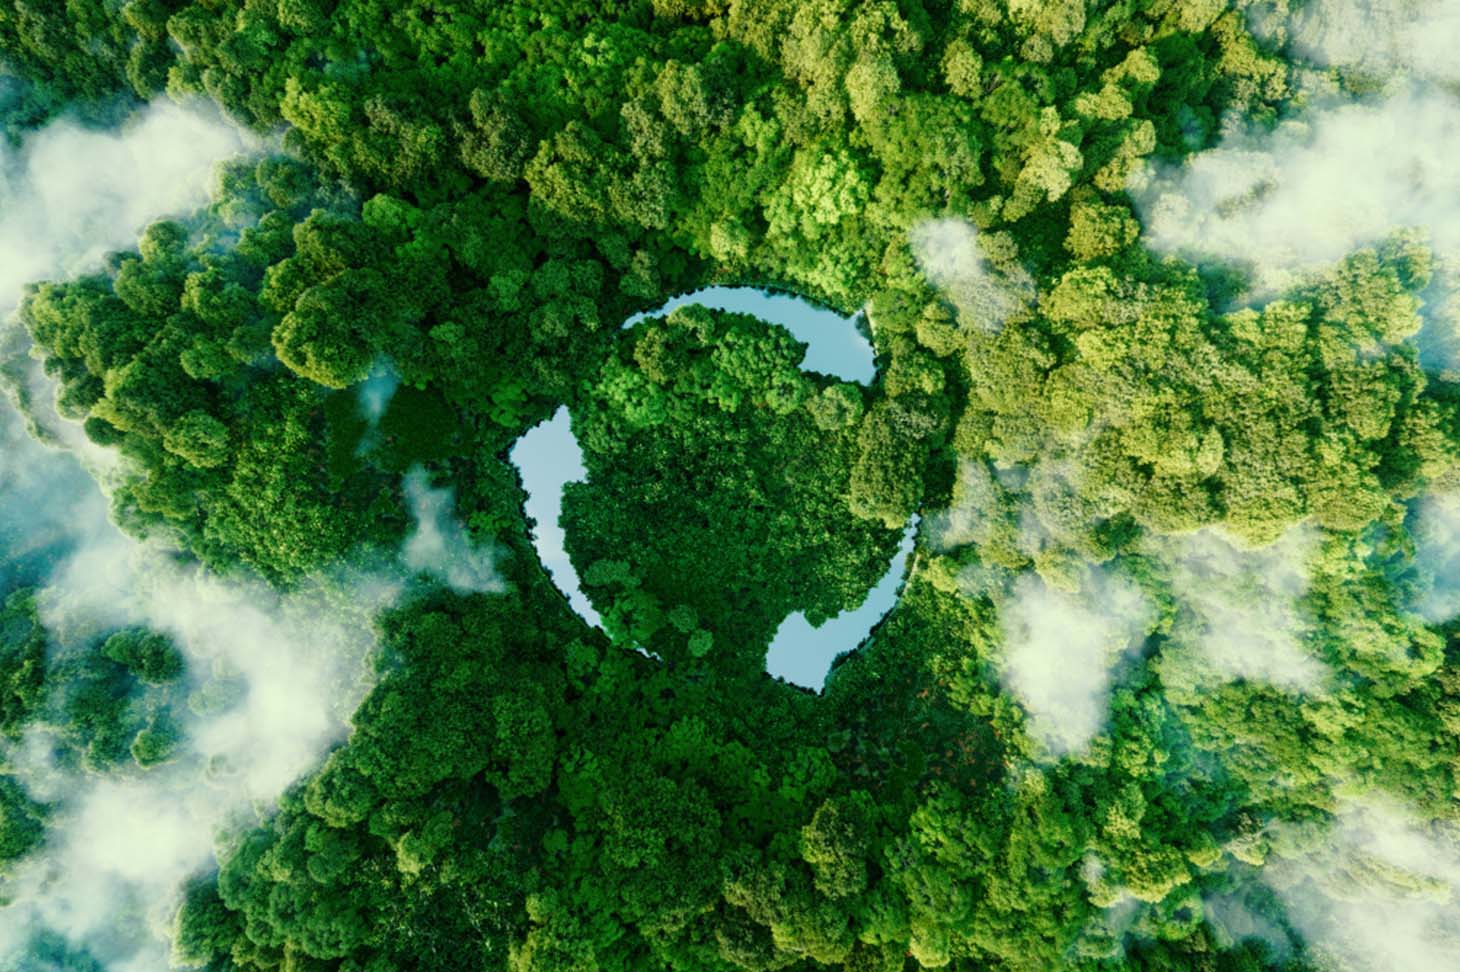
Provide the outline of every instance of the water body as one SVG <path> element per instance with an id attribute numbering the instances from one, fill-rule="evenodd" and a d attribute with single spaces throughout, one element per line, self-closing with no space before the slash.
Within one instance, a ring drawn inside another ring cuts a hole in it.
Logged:
<path id="1" fill-rule="evenodd" d="M 716 310 L 749 314 L 784 327 L 809 347 L 801 363 L 804 369 L 838 377 L 853 382 L 870 385 L 876 374 L 873 346 L 856 326 L 862 314 L 846 317 L 794 295 L 770 292 L 747 286 L 712 286 L 673 298 L 657 309 L 633 315 L 623 325 L 629 327 L 648 317 L 663 316 L 682 305 L 697 304 Z"/>
<path id="2" fill-rule="evenodd" d="M 562 511 L 563 490 L 567 483 L 582 481 L 586 475 L 582 452 L 572 432 L 567 407 L 560 407 L 550 419 L 535 426 L 516 441 L 509 452 L 510 459 L 519 469 L 527 496 L 525 507 L 527 515 L 535 521 L 534 543 L 540 560 L 559 589 L 579 616 L 593 626 L 600 626 L 601 618 L 582 591 L 578 575 L 565 550 L 565 534 L 559 522 Z"/>
<path id="3" fill-rule="evenodd" d="M 715 310 L 746 313 L 786 328 L 809 346 L 801 367 L 848 381 L 870 384 L 876 375 L 873 348 L 857 327 L 857 317 L 845 317 L 793 295 L 771 293 L 752 287 L 713 286 L 671 299 L 659 308 L 628 318 L 626 328 L 647 317 L 660 317 L 681 306 L 697 303 Z M 582 590 L 577 572 L 565 552 L 565 535 L 559 523 L 564 485 L 587 476 L 581 450 L 572 432 L 566 407 L 522 436 L 512 447 L 509 458 L 519 468 L 527 494 L 526 513 L 535 520 L 534 544 L 543 565 L 576 612 L 591 625 L 599 625 L 601 619 Z M 905 529 L 901 545 L 887 572 L 859 606 L 813 629 L 800 611 L 787 617 L 778 630 L 767 655 L 767 670 L 773 676 L 820 691 L 834 657 L 858 646 L 894 604 L 914 542 L 916 520 Z"/>
<path id="4" fill-rule="evenodd" d="M 917 521 L 915 517 L 906 527 L 897 553 L 885 574 L 857 607 L 829 619 L 819 627 L 810 626 L 803 612 L 792 613 L 780 625 L 768 650 L 765 663 L 769 673 L 794 684 L 821 691 L 834 658 L 855 648 L 867 638 L 873 628 L 894 606 L 914 545 Z"/>

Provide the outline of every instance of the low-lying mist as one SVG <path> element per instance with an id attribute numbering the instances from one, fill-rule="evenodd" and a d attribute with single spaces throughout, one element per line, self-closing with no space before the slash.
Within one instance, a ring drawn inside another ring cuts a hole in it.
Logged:
<path id="1" fill-rule="evenodd" d="M 182 741 L 167 760 L 146 770 L 132 764 L 103 774 L 57 761 L 52 729 L 35 726 L 3 752 L 3 768 L 35 799 L 52 805 L 44 845 L 15 866 L 0 888 L 0 967 L 25 967 L 33 936 L 54 931 L 118 972 L 149 972 L 167 966 L 168 934 L 181 881 L 213 866 L 216 843 L 236 828 L 255 825 L 287 785 L 312 768 L 349 730 L 348 718 L 372 683 L 373 616 L 397 597 L 406 576 L 400 563 L 355 572 L 343 568 L 279 592 L 251 579 L 211 574 L 167 546 L 126 537 L 111 523 L 102 483 L 120 472 L 117 457 L 89 443 L 76 426 L 56 416 L 50 383 L 24 354 L 26 341 L 12 315 L 28 283 L 94 269 L 109 250 L 131 247 L 149 221 L 192 212 L 206 203 L 215 163 L 251 145 L 251 140 L 208 110 L 161 104 L 144 108 L 113 131 L 95 131 L 61 119 L 0 158 L 0 301 L 10 397 L 25 402 L 26 418 L 0 397 L 0 577 L 6 589 L 35 584 L 38 614 L 48 634 L 51 660 L 74 655 L 120 628 L 142 626 L 172 639 L 186 660 L 186 703 L 172 706 Z M 419 542 L 404 556 L 412 569 L 437 571 L 460 530 L 438 494 L 422 489 L 419 533 L 440 542 Z M 476 564 L 473 581 L 494 577 L 489 561 Z"/>

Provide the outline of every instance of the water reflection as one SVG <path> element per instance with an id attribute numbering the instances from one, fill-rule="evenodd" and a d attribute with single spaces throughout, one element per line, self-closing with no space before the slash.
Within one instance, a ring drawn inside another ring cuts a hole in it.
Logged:
<path id="1" fill-rule="evenodd" d="M 753 287 L 713 286 L 671 299 L 659 308 L 628 318 L 626 328 L 648 317 L 662 316 L 683 305 L 698 304 L 717 310 L 750 314 L 785 328 L 808 346 L 802 368 L 868 385 L 875 377 L 874 348 L 858 327 L 860 316 L 848 318 L 793 295 L 767 292 Z M 566 552 L 564 531 L 559 523 L 564 485 L 586 477 L 582 453 L 572 431 L 566 406 L 522 436 L 511 448 L 510 459 L 519 468 L 527 494 L 526 513 L 536 522 L 534 541 L 540 560 L 576 612 L 591 625 L 600 625 L 600 618 L 581 589 L 579 577 Z M 767 653 L 767 670 L 773 676 L 820 691 L 834 657 L 858 646 L 894 604 L 915 541 L 916 517 L 906 528 L 899 548 L 886 573 L 858 607 L 813 628 L 799 611 L 785 618 Z"/>

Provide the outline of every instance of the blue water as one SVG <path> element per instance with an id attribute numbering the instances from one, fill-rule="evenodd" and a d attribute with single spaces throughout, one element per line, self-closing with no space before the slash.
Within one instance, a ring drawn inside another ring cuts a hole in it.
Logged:
<path id="1" fill-rule="evenodd" d="M 577 572 L 566 553 L 560 520 L 564 485 L 586 477 L 582 453 L 572 433 L 567 408 L 560 408 L 551 418 L 528 431 L 511 447 L 510 458 L 520 471 L 527 494 L 526 513 L 535 521 L 534 544 L 543 565 L 576 612 L 591 625 L 600 625 L 600 617 L 582 591 Z M 768 293 L 755 288 L 714 286 L 671 299 L 660 308 L 629 318 L 626 328 L 649 316 L 663 316 L 679 306 L 696 303 L 718 310 L 746 313 L 782 326 L 808 345 L 802 368 L 869 385 L 876 375 L 872 346 L 856 328 L 856 318 L 847 318 L 792 295 Z M 767 671 L 777 678 L 820 691 L 834 657 L 857 647 L 894 604 L 914 542 L 916 520 L 906 528 L 900 547 L 887 572 L 859 606 L 813 629 L 799 611 L 782 622 L 766 656 Z"/>
<path id="2" fill-rule="evenodd" d="M 560 407 L 550 419 L 535 426 L 516 441 L 509 452 L 510 459 L 519 469 L 527 495 L 526 512 L 536 523 L 533 540 L 541 562 L 575 611 L 591 625 L 600 626 L 600 618 L 581 589 L 579 577 L 565 550 L 565 534 L 559 523 L 562 511 L 563 488 L 567 483 L 581 481 L 586 475 L 582 452 L 572 432 L 567 407 Z"/>
<path id="3" fill-rule="evenodd" d="M 763 320 L 783 326 L 809 347 L 801 365 L 805 369 L 863 384 L 870 384 L 875 376 L 874 352 L 871 344 L 857 329 L 856 322 L 861 315 L 845 317 L 793 295 L 769 292 L 746 286 L 712 286 L 673 298 L 657 309 L 631 316 L 623 326 L 628 327 L 647 317 L 663 316 L 680 306 L 698 304 L 714 310 L 751 314 Z"/>
<path id="4" fill-rule="evenodd" d="M 794 684 L 821 691 L 833 660 L 839 655 L 856 648 L 894 605 L 914 543 L 917 523 L 916 518 L 906 526 L 899 549 L 887 571 L 858 607 L 829 619 L 819 627 L 811 627 L 802 612 L 791 613 L 780 625 L 768 650 L 765 663 L 769 673 Z"/>

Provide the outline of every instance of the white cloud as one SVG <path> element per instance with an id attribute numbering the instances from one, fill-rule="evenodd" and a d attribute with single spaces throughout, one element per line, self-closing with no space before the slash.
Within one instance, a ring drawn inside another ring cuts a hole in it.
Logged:
<path id="1" fill-rule="evenodd" d="M 252 824 L 288 784 L 310 770 L 347 733 L 349 717 L 370 687 L 374 614 L 393 600 L 400 587 L 390 574 L 343 574 L 279 594 L 257 582 L 215 576 L 196 566 L 179 563 L 169 552 L 125 538 L 103 520 L 56 570 L 37 601 L 42 621 L 60 646 L 88 643 L 121 626 L 143 625 L 172 637 L 188 661 L 191 687 L 198 690 L 216 673 L 226 674 L 241 690 L 222 710 L 174 708 L 185 742 L 175 760 L 147 772 L 102 776 L 59 770 L 45 759 L 43 744 L 33 735 L 10 763 L 29 792 L 63 802 L 44 850 L 30 859 L 7 890 L 16 902 L 0 912 L 0 949 L 21 947 L 31 931 L 45 926 L 113 952 L 113 969 L 147 968 L 165 946 L 145 928 L 121 941 L 109 933 L 138 901 L 147 903 L 152 932 L 164 933 L 181 880 L 211 865 L 217 831 L 235 821 Z"/>
<path id="2" fill-rule="evenodd" d="M 1279 955 L 1286 955 L 1292 948 L 1292 939 L 1278 924 L 1249 905 L 1242 896 L 1235 894 L 1210 895 L 1203 900 L 1204 913 L 1219 945 L 1224 948 L 1229 948 L 1249 939 L 1263 941 Z"/>
<path id="3" fill-rule="evenodd" d="M 254 139 L 224 121 L 214 108 L 160 103 L 139 110 L 115 130 L 92 130 L 64 118 L 30 135 L 16 151 L 0 147 L 0 353 L 22 352 L 28 341 L 17 327 L 5 334 L 6 320 L 20 303 L 26 284 L 94 269 L 108 252 L 133 247 L 141 230 L 155 220 L 194 211 L 207 202 L 215 163 L 257 145 Z M 115 462 L 105 451 L 95 448 L 76 427 L 56 418 L 49 386 L 35 366 L 17 390 L 31 399 L 26 409 L 38 426 L 101 469 Z"/>
<path id="4" fill-rule="evenodd" d="M 1414 565 L 1418 575 L 1418 584 L 1411 607 L 1429 624 L 1443 623 L 1460 614 L 1460 493 L 1429 494 L 1416 503 L 1411 522 L 1411 530 L 1415 543 Z"/>
<path id="5" fill-rule="evenodd" d="M 1460 80 L 1460 4 L 1453 0 L 1309 0 L 1284 24 L 1268 21 L 1275 35 L 1285 31 L 1296 53 L 1368 84 L 1372 95 L 1350 98 L 1322 74 L 1299 73 L 1307 104 L 1271 131 L 1234 132 L 1216 148 L 1194 155 L 1178 168 L 1139 172 L 1130 187 L 1141 209 L 1147 246 L 1191 260 L 1242 265 L 1251 276 L 1250 301 L 1259 302 L 1306 281 L 1355 251 L 1407 229 L 1429 245 L 1437 258 L 1436 280 L 1423 295 L 1427 322 L 1418 342 L 1427 365 L 1453 368 L 1460 358 L 1455 295 L 1460 250 L 1460 96 L 1453 85 Z M 1347 972 L 1401 969 L 1460 970 L 1460 847 L 1454 827 L 1421 819 L 1405 809 L 1372 797 L 1341 802 L 1332 826 L 1279 824 L 1268 834 L 1274 851 L 1261 873 L 1321 967 Z M 1297 530 L 1263 551 L 1240 550 L 1209 531 L 1153 549 L 1167 564 L 1180 613 L 1159 663 L 1168 692 L 1197 692 L 1218 679 L 1245 678 L 1297 692 L 1321 691 L 1330 673 L 1304 646 L 1310 625 L 1301 608 L 1311 536 Z M 1460 508 L 1450 498 L 1434 497 L 1419 504 L 1413 517 L 1420 582 L 1413 608 L 1433 622 L 1460 612 L 1455 576 Z M 1280 946 L 1286 934 L 1236 898 L 1209 899 L 1208 915 L 1225 938 L 1258 937 Z"/>
<path id="6" fill-rule="evenodd" d="M 992 266 L 976 228 L 964 219 L 942 218 L 923 221 L 910 229 L 909 238 L 918 265 L 929 281 L 942 290 L 957 310 L 964 327 L 996 332 L 1006 320 L 1027 308 L 1034 298 L 1033 280 L 1021 269 L 1008 273 Z"/>
<path id="7" fill-rule="evenodd" d="M 1452 163 L 1460 152 L 1460 101 L 1439 92 L 1405 87 L 1374 103 L 1339 103 L 1304 114 L 1268 134 L 1238 135 L 1133 188 L 1142 211 L 1147 246 L 1200 262 L 1214 260 L 1243 265 L 1253 271 L 1254 297 L 1272 296 L 1364 245 L 1374 243 L 1402 228 L 1421 229 L 1440 253 L 1460 253 L 1460 168 Z"/>
<path id="8" fill-rule="evenodd" d="M 1339 972 L 1378 972 L 1382 970 L 1425 970 L 1435 972 L 1460 969 L 1460 836 L 1453 825 L 1427 820 L 1389 801 L 1373 797 L 1341 803 L 1331 826 L 1315 833 L 1291 826 L 1274 828 L 1273 842 L 1277 852 L 1264 869 L 1262 877 L 1277 893 L 1292 924 L 1301 932 L 1315 956 Z"/>
<path id="9" fill-rule="evenodd" d="M 1001 674 L 1004 686 L 1022 702 L 1029 718 L 1029 732 L 1057 757 L 1080 752 L 1105 725 L 1113 668 L 1122 656 L 1143 643 L 1150 608 L 1137 586 L 1122 578 L 1091 571 L 1077 594 L 1050 588 L 1039 576 L 1027 574 L 1018 578 L 999 609 L 1003 636 Z"/>
<path id="10" fill-rule="evenodd" d="M 25 964 L 24 949 L 33 934 L 48 927 L 86 945 L 115 972 L 166 967 L 165 935 L 180 880 L 210 865 L 219 828 L 250 822 L 348 730 L 347 719 L 371 684 L 372 616 L 395 596 L 399 572 L 324 577 L 284 595 L 247 580 L 221 578 L 177 559 L 174 552 L 123 537 L 109 521 L 105 497 L 74 456 L 36 443 L 25 434 L 25 423 L 0 399 L 0 576 L 49 583 L 38 602 L 42 620 L 63 652 L 125 625 L 141 624 L 172 636 L 186 657 L 193 689 L 224 672 L 240 691 L 215 709 L 174 708 L 185 739 L 173 761 L 153 769 L 98 776 L 54 765 L 44 733 L 33 731 L 6 755 L 7 766 L 35 796 L 58 801 L 44 849 L 23 862 L 2 889 L 10 904 L 0 911 L 0 965 Z M 64 120 L 30 136 L 20 150 L 0 157 L 0 318 L 11 314 L 28 283 L 94 268 L 105 252 L 134 245 L 139 231 L 156 218 L 190 212 L 206 203 L 214 163 L 246 146 L 247 139 L 215 115 L 167 104 L 145 108 L 115 132 L 89 131 Z M 16 389 L 53 441 L 70 446 L 99 471 L 111 458 L 54 413 L 52 388 L 35 366 Z M 6 342 L 23 347 L 24 338 L 12 324 Z"/>
<path id="11" fill-rule="evenodd" d="M 80 475 L 74 459 L 35 441 L 27 433 L 25 421 L 0 397 L 0 582 L 27 583 L 42 576 L 56 557 L 93 534 L 106 522 L 106 501 L 87 477 Z"/>
<path id="12" fill-rule="evenodd" d="M 361 413 L 373 428 L 384 413 L 400 384 L 400 379 L 389 359 L 376 362 L 369 377 L 358 386 L 357 395 Z"/>
<path id="13" fill-rule="evenodd" d="M 1180 611 L 1158 663 L 1167 686 L 1192 688 L 1218 681 L 1242 679 L 1271 685 L 1292 692 L 1317 692 L 1328 678 L 1329 670 L 1306 650 L 1302 642 L 1312 627 L 1299 605 L 1307 587 L 1306 561 L 1316 539 L 1309 529 L 1296 526 L 1274 543 L 1259 549 L 1241 548 L 1213 529 L 1151 542 L 1152 551 L 1167 564 L 1172 591 Z"/>
<path id="14" fill-rule="evenodd" d="M 164 968 L 168 936 L 181 882 L 212 865 L 220 832 L 256 824 L 288 785 L 310 771 L 349 732 L 349 718 L 373 683 L 374 616 L 397 598 L 403 582 L 398 567 L 366 572 L 340 571 L 299 584 L 285 594 L 241 577 L 220 577 L 163 549 L 125 537 L 107 520 L 104 502 L 70 508 L 72 548 L 51 574 L 37 602 L 42 622 L 59 646 L 86 645 L 120 627 L 140 625 L 171 636 L 188 661 L 189 688 L 195 699 L 213 689 L 222 704 L 173 708 L 185 742 L 172 761 L 144 772 L 124 771 L 98 776 L 55 766 L 44 734 L 31 732 L 5 761 L 34 797 L 61 801 L 44 849 L 26 860 L 4 890 L 15 902 L 0 911 L 0 962 L 22 953 L 32 933 L 46 927 L 87 946 L 114 972 Z M 419 471 L 408 478 L 407 490 L 420 523 L 400 555 L 409 568 L 433 573 L 458 590 L 500 591 L 490 549 L 475 549 L 451 515 L 451 491 L 429 489 Z M 30 483 L 36 501 L 97 490 L 82 468 L 60 453 L 45 479 Z M 28 442 L 28 451 L 50 451 Z M 226 682 L 234 691 L 215 692 Z"/>
<path id="15" fill-rule="evenodd" d="M 1003 492 L 986 463 L 967 459 L 959 459 L 958 475 L 953 486 L 950 506 L 945 510 L 928 516 L 928 545 L 933 551 L 944 552 L 972 543 L 978 542 L 989 533 L 991 516 L 996 515 L 1003 500 Z"/>
<path id="16" fill-rule="evenodd" d="M 1312 0 L 1285 25 L 1296 51 L 1319 63 L 1366 75 L 1377 91 L 1363 100 L 1345 95 L 1328 79 L 1310 72 L 1299 74 L 1308 106 L 1272 130 L 1233 131 L 1220 146 L 1194 155 L 1178 168 L 1147 168 L 1134 174 L 1130 187 L 1141 211 L 1148 247 L 1197 262 L 1221 262 L 1243 267 L 1250 276 L 1249 302 L 1259 303 L 1302 284 L 1358 248 L 1381 241 L 1401 230 L 1414 231 L 1435 253 L 1435 277 L 1423 295 L 1426 327 L 1417 339 L 1425 366 L 1450 373 L 1460 366 L 1460 302 L 1455 299 L 1460 273 L 1460 170 L 1452 162 L 1460 153 L 1460 63 L 1452 54 L 1460 43 L 1460 1 L 1408 2 L 1404 0 Z"/>
<path id="17" fill-rule="evenodd" d="M 1460 64 L 1454 57 L 1453 40 L 1460 35 L 1460 2 L 1447 0 L 1311 0 L 1294 13 L 1289 29 L 1294 52 L 1321 65 L 1358 71 L 1384 80 L 1401 71 L 1436 82 L 1460 81 Z"/>
<path id="18" fill-rule="evenodd" d="M 214 164 L 251 146 L 253 141 L 208 108 L 161 103 L 142 109 L 115 131 L 88 130 L 69 120 L 60 120 L 31 135 L 17 152 L 0 154 L 0 290 L 0 316 L 6 315 L 19 301 L 24 284 L 93 268 L 108 251 L 133 247 L 142 228 L 157 219 L 193 211 L 206 203 Z"/>
<path id="19" fill-rule="evenodd" d="M 417 468 L 408 472 L 404 488 L 417 524 L 402 549 L 402 561 L 408 569 L 435 575 L 458 593 L 501 592 L 505 587 L 495 568 L 495 551 L 493 547 L 476 545 L 453 515 L 453 494 L 451 490 L 430 488 L 425 471 Z"/>

